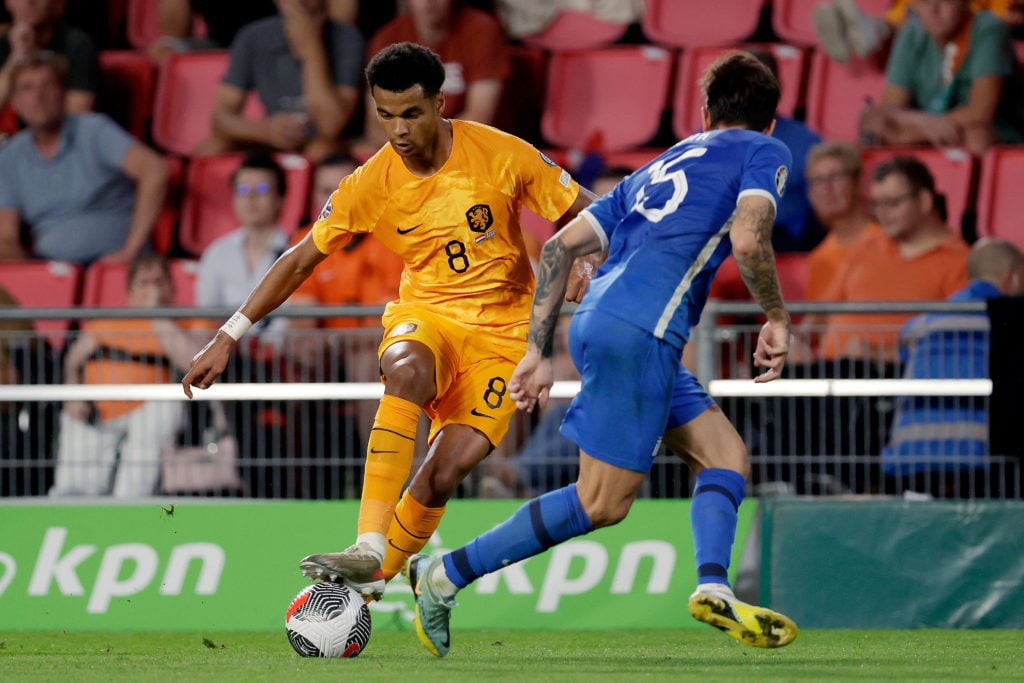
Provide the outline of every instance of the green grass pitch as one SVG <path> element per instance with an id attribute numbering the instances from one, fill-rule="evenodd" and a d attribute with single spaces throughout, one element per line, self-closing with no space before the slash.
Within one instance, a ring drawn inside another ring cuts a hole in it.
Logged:
<path id="1" fill-rule="evenodd" d="M 529 681 L 533 683 L 551 681 L 687 681 L 745 683 L 761 681 L 915 681 L 1024 680 L 1021 631 L 975 630 L 862 631 L 846 630 L 804 630 L 792 645 L 775 651 L 749 648 L 713 630 L 601 631 L 453 631 L 451 654 L 441 661 L 427 654 L 412 632 L 375 634 L 361 656 L 348 660 L 303 659 L 293 652 L 282 629 L 278 632 L 168 632 L 164 633 L 0 631 L 0 681 L 68 681 L 72 683 L 124 681 L 296 681 L 304 683 L 327 681 L 422 683 L 461 681 Z"/>

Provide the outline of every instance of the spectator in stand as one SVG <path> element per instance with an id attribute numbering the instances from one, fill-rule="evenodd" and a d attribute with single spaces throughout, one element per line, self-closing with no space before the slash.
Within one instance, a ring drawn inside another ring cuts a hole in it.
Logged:
<path id="1" fill-rule="evenodd" d="M 817 245 L 822 238 L 822 230 L 812 213 L 808 198 L 808 186 L 806 180 L 805 160 L 810 149 L 821 141 L 821 137 L 799 120 L 777 113 L 775 127 L 771 135 L 786 144 L 793 156 L 786 187 L 786 192 L 780 202 L 773 232 L 773 248 L 778 252 L 806 251 Z M 753 50 L 752 54 L 768 67 L 778 80 L 779 76 L 778 63 L 773 53 L 767 50 Z"/>
<path id="2" fill-rule="evenodd" d="M 865 108 L 861 123 L 862 141 L 869 144 L 896 145 L 924 144 L 964 147 L 978 156 L 995 143 L 1011 144 L 1024 143 L 1024 111 L 1021 107 L 1024 90 L 1006 25 L 989 11 L 972 11 L 969 0 L 917 0 L 913 7 L 919 21 L 906 23 L 898 32 L 886 68 L 886 81 L 879 105 Z"/>
<path id="3" fill-rule="evenodd" d="M 148 401 L 66 401 L 61 415 L 54 486 L 50 491 L 50 496 L 97 495 L 136 498 L 154 494 L 158 483 L 161 447 L 178 430 L 183 406 L 178 401 Z M 101 319 L 87 322 L 65 356 L 64 383 L 69 384 L 165 384 L 188 368 L 193 356 L 201 346 L 201 340 L 170 319 Z M 160 308 L 170 306 L 174 299 L 173 281 L 167 261 L 159 255 L 142 254 L 128 265 L 126 307 Z"/>
<path id="4" fill-rule="evenodd" d="M 862 163 L 857 148 L 847 142 L 823 142 L 812 148 L 807 156 L 807 179 L 810 203 L 815 215 L 826 231 L 826 237 L 809 255 L 809 271 L 805 297 L 813 302 L 822 300 L 836 274 L 850 258 L 850 253 L 866 239 L 877 235 L 880 230 L 861 194 Z"/>
<path id="5" fill-rule="evenodd" d="M 913 20 L 912 6 L 915 0 L 894 0 L 883 16 L 873 16 L 866 13 L 859 7 L 856 0 L 833 0 L 817 4 L 814 9 L 813 18 L 814 26 L 821 45 L 832 59 L 840 63 L 846 63 L 854 56 L 863 59 L 873 57 L 882 53 L 888 48 L 893 35 L 908 19 Z M 1024 0 L 972 0 L 971 7 L 975 10 L 988 10 L 1000 18 L 1015 32 L 1024 27 Z"/>
<path id="6" fill-rule="evenodd" d="M 388 45 L 407 41 L 429 47 L 441 57 L 445 69 L 443 117 L 493 124 L 502 93 L 504 82 L 510 71 L 510 60 L 507 47 L 507 40 L 501 25 L 493 15 L 465 4 L 464 0 L 406 0 L 406 9 L 374 35 L 370 41 L 367 54 L 370 59 Z M 364 126 L 366 146 L 361 145 L 356 154 L 372 154 L 387 141 L 384 130 L 378 120 L 372 97 L 366 97 L 366 118 Z"/>
<path id="7" fill-rule="evenodd" d="M 357 108 L 364 47 L 363 38 L 355 27 L 329 20 L 326 10 L 326 0 L 276 0 L 280 15 L 253 22 L 241 29 L 232 45 L 229 66 L 219 89 L 213 115 L 213 134 L 195 150 L 200 155 L 217 154 L 260 146 L 282 151 L 301 152 L 316 160 L 342 148 L 342 133 Z M 257 92 L 266 112 L 265 118 L 253 121 L 242 114 L 246 96 L 251 89 Z"/>
<path id="8" fill-rule="evenodd" d="M 279 223 L 286 187 L 286 173 L 270 153 L 254 152 L 246 156 L 232 175 L 233 207 L 240 224 L 238 228 L 216 239 L 201 253 L 196 282 L 196 305 L 210 307 L 233 307 L 242 302 L 267 270 L 289 247 L 289 237 Z M 265 332 L 271 326 L 280 329 L 285 324 L 281 320 L 271 323 L 264 321 L 255 332 Z"/>
<path id="9" fill-rule="evenodd" d="M 808 254 L 808 275 L 804 297 L 809 301 L 822 301 L 836 275 L 850 258 L 850 254 L 867 238 L 881 232 L 861 194 L 862 163 L 857 148 L 847 142 L 833 141 L 817 144 L 807 155 L 807 181 L 811 206 L 817 219 L 826 231 L 826 237 Z M 805 317 L 796 327 L 789 357 L 795 363 L 810 361 L 814 356 L 813 350 L 817 344 L 816 336 L 827 316 L 813 314 Z"/>
<path id="10" fill-rule="evenodd" d="M 81 30 L 68 25 L 63 20 L 64 0 L 4 0 L 13 22 L 6 33 L 0 32 L 0 132 L 11 136 L 19 130 L 16 114 L 9 105 L 13 89 L 13 74 L 16 66 L 37 52 L 45 50 L 66 56 L 68 66 L 64 108 L 72 115 L 93 110 L 99 79 L 99 69 L 96 51 L 90 38 Z"/>
<path id="11" fill-rule="evenodd" d="M 884 469 L 899 491 L 907 488 L 941 497 L 965 497 L 1006 494 L 998 485 L 1008 472 L 994 467 L 989 478 L 985 473 L 989 452 L 987 399 L 982 397 L 903 397 L 898 400 L 891 438 L 882 455 Z M 985 312 L 973 313 L 937 313 L 915 317 L 902 328 L 900 349 L 905 379 L 981 379 L 990 377 L 988 365 L 990 322 Z M 1024 256 L 1016 245 L 1001 239 L 983 238 L 972 247 L 968 259 L 969 284 L 948 298 L 953 302 L 981 301 L 1001 296 L 1018 296 L 1024 293 Z M 994 484 L 991 491 L 985 491 L 987 482 Z"/>
<path id="12" fill-rule="evenodd" d="M 882 231 L 869 233 L 850 254 L 822 298 L 827 301 L 923 301 L 945 299 L 967 283 L 967 244 L 945 222 L 933 177 L 927 167 L 913 156 L 895 156 L 876 167 L 870 188 L 870 202 Z M 898 358 L 896 340 L 898 327 L 910 317 L 903 314 L 870 314 L 844 313 L 829 315 L 820 351 L 825 359 L 854 358 L 893 364 Z"/>
<path id="13" fill-rule="evenodd" d="M 148 245 L 150 234 L 165 198 L 168 170 L 161 157 L 113 123 L 107 116 L 95 113 L 69 114 L 65 108 L 67 61 L 56 53 L 40 52 L 14 67 L 11 78 L 14 108 L 27 127 L 0 149 L 0 259 L 36 258 L 59 259 L 87 263 L 97 260 L 128 262 Z M 31 245 L 23 245 L 21 224 L 27 224 Z"/>

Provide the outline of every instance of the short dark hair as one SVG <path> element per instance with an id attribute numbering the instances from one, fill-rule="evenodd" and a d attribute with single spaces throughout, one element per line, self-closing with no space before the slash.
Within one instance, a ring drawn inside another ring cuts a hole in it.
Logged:
<path id="1" fill-rule="evenodd" d="M 439 56 L 428 48 L 409 42 L 402 42 L 387 46 L 375 55 L 370 61 L 365 70 L 365 75 L 369 88 L 378 87 L 391 92 L 402 92 L 416 85 L 420 85 L 426 96 L 431 97 L 439 93 L 445 78 L 444 66 Z"/>
<path id="2" fill-rule="evenodd" d="M 762 131 L 769 127 L 774 117 L 780 97 L 779 81 L 764 64 L 747 51 L 731 51 L 718 59 L 708 68 L 702 80 L 702 87 L 706 96 L 706 107 L 709 113 L 711 127 L 721 124 L 743 126 L 752 130 Z"/>
<path id="3" fill-rule="evenodd" d="M 947 217 L 947 210 L 945 196 L 936 189 L 934 177 L 927 166 L 916 157 L 909 155 L 897 155 L 879 164 L 872 174 L 872 182 L 881 182 L 891 175 L 899 175 L 903 177 L 909 186 L 911 192 L 917 194 L 922 191 L 929 192 L 936 210 L 944 221 Z"/>
<path id="4" fill-rule="evenodd" d="M 268 171 L 273 175 L 279 196 L 284 196 L 287 187 L 286 172 L 269 151 L 256 151 L 247 153 L 240 164 L 231 175 L 231 185 L 234 186 L 241 171 L 247 169 L 263 170 Z"/>

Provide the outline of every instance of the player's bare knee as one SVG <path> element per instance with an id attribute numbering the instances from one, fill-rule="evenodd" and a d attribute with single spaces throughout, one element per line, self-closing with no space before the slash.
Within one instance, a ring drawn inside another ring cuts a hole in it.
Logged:
<path id="1" fill-rule="evenodd" d="M 386 372 L 386 391 L 421 404 L 434 395 L 434 369 L 432 363 L 426 362 L 421 358 L 416 356 L 405 356 L 390 364 Z"/>

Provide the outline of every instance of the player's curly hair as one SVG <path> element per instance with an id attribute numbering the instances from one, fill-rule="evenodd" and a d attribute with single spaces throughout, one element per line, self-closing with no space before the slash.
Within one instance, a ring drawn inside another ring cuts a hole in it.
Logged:
<path id="1" fill-rule="evenodd" d="M 428 98 L 439 93 L 445 78 L 444 66 L 438 55 L 428 48 L 409 42 L 391 44 L 379 52 L 371 59 L 365 70 L 365 76 L 371 91 L 374 86 L 393 92 L 402 92 L 416 85 L 420 85 Z"/>
<path id="2" fill-rule="evenodd" d="M 773 120 L 780 97 L 780 87 L 777 79 L 766 66 L 753 55 L 744 51 L 732 51 L 718 59 L 708 68 L 702 80 L 702 87 L 706 96 L 706 104 L 712 128 L 718 124 L 739 125 L 758 131 L 766 130 Z"/>

